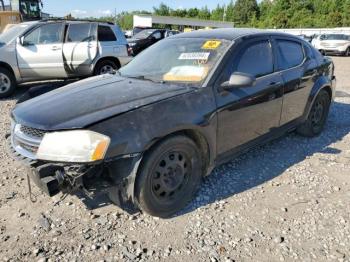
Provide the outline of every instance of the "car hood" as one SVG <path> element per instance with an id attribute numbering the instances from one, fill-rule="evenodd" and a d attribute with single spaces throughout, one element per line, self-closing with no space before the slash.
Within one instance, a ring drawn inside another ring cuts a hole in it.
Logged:
<path id="1" fill-rule="evenodd" d="M 83 128 L 95 123 L 106 119 L 138 108 L 159 101 L 191 91 L 193 88 L 170 84 L 155 83 L 150 81 L 125 78 L 114 75 L 103 75 L 105 76 L 94 77 L 65 86 L 17 105 L 12 112 L 12 116 L 15 122 L 27 126 L 48 131 Z"/>

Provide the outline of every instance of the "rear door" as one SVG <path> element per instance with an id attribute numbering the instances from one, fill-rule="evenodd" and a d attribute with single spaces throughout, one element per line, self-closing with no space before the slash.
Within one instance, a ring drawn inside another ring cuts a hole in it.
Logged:
<path id="1" fill-rule="evenodd" d="M 23 37 L 22 43 L 18 43 L 16 48 L 17 52 L 17 59 L 21 77 L 27 80 L 35 80 L 59 78 L 66 77 L 67 75 L 65 71 L 62 54 L 63 42 L 63 23 L 50 23 L 48 24 L 41 25 L 25 35 Z"/>
<path id="2" fill-rule="evenodd" d="M 66 72 L 71 76 L 83 76 L 92 74 L 92 64 L 98 54 L 97 33 L 97 23 L 70 23 L 67 29 L 66 36 L 63 48 L 63 54 Z"/>
<path id="3" fill-rule="evenodd" d="M 303 115 L 308 98 L 314 83 L 315 77 L 317 74 L 317 68 L 318 66 L 315 60 L 311 57 L 312 51 L 309 56 L 304 48 L 304 46 L 308 44 L 291 38 L 274 37 L 274 39 L 277 61 L 277 69 L 281 74 L 285 83 L 284 91 L 283 106 L 281 117 L 281 125 L 283 125 L 297 119 Z"/>
<path id="4" fill-rule="evenodd" d="M 283 81 L 279 73 L 275 73 L 273 52 L 270 37 L 263 37 L 252 40 L 245 40 L 238 46 L 234 48 L 231 60 L 226 67 L 226 71 L 218 82 L 216 99 L 218 108 L 218 127 L 217 146 L 218 154 L 222 155 L 237 147 L 252 141 L 268 133 L 279 126 L 280 117 L 282 108 L 283 86 Z M 256 77 L 256 84 L 250 87 L 238 88 L 227 91 L 220 91 L 220 84 L 228 80 L 230 75 L 235 72 L 246 73 Z"/>

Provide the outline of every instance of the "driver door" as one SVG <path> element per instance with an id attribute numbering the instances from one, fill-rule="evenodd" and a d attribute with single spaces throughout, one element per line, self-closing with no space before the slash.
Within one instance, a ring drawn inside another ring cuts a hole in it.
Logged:
<path id="1" fill-rule="evenodd" d="M 267 134 L 279 126 L 282 108 L 283 90 L 283 80 L 280 74 L 275 72 L 274 67 L 274 56 L 270 38 L 266 37 L 256 39 L 243 41 L 239 46 L 235 47 L 230 60 L 226 67 L 226 71 L 221 78 L 216 89 L 217 91 L 216 98 L 218 110 L 218 125 L 217 146 L 218 154 L 224 156 L 239 147 L 245 145 Z M 221 83 L 227 81 L 234 72 L 246 73 L 256 77 L 256 82 L 253 86 L 223 90 L 220 87 Z"/>
<path id="2" fill-rule="evenodd" d="M 63 78 L 67 76 L 63 64 L 62 50 L 63 46 L 63 23 L 48 23 L 38 27 L 21 38 L 16 47 L 18 64 L 21 76 L 23 78 L 27 80 L 37 80 L 48 79 Z"/>

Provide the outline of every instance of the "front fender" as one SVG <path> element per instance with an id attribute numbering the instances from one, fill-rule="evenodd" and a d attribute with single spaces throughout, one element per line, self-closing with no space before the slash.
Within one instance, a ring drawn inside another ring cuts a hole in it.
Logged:
<path id="1" fill-rule="evenodd" d="M 198 132 L 206 139 L 211 151 L 210 154 L 213 158 L 216 153 L 216 131 L 217 123 L 215 111 L 216 107 L 215 101 L 210 88 L 199 89 L 194 92 L 184 94 L 141 107 L 93 125 L 89 129 L 106 135 L 111 138 L 110 146 L 106 155 L 106 159 L 112 159 L 119 156 L 145 152 L 159 140 L 169 135 L 181 131 L 192 130 Z"/>

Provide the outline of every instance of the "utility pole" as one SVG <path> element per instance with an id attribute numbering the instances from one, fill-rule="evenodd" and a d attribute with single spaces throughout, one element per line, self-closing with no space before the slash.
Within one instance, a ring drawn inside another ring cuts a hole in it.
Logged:
<path id="1" fill-rule="evenodd" d="M 226 20 L 227 12 L 227 5 L 224 5 L 224 9 L 223 18 L 223 22 L 227 21 Z"/>

